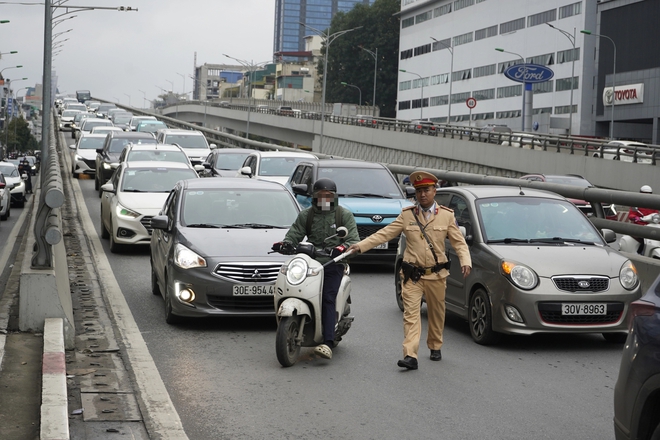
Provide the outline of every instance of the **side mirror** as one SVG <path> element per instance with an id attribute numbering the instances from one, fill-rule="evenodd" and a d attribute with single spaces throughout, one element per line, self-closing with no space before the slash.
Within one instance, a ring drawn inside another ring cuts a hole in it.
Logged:
<path id="1" fill-rule="evenodd" d="M 209 145 L 210 149 L 216 149 L 217 147 L 217 145 L 213 143 L 212 143 Z"/>
<path id="2" fill-rule="evenodd" d="M 205 169 L 209 169 L 210 171 L 211 167 L 211 164 L 207 162 L 205 162 L 202 164 Z"/>
<path id="3" fill-rule="evenodd" d="M 98 154 L 103 154 L 103 148 L 97 148 L 96 151 Z"/>
<path id="4" fill-rule="evenodd" d="M 164 215 L 158 215 L 151 218 L 151 227 L 155 229 L 163 230 L 167 230 L 168 228 L 168 217 Z"/>
<path id="5" fill-rule="evenodd" d="M 405 187 L 406 197 L 408 198 L 412 198 L 416 197 L 416 192 L 414 187 Z"/>
<path id="6" fill-rule="evenodd" d="M 106 183 L 100 187 L 101 191 L 106 192 L 108 192 L 116 194 L 116 192 L 112 183 Z"/>
<path id="7" fill-rule="evenodd" d="M 252 177 L 252 170 L 249 166 L 245 166 L 245 167 L 240 168 L 239 172 L 240 174 L 241 175 L 249 177 Z"/>
<path id="8" fill-rule="evenodd" d="M 205 169 L 205 167 L 203 165 L 199 164 L 195 165 L 193 167 L 199 174 L 199 172 L 203 172 Z"/>
<path id="9" fill-rule="evenodd" d="M 613 230 L 609 229 L 602 229 L 602 233 L 603 237 L 607 243 L 612 243 L 616 241 L 616 234 Z"/>
<path id="10" fill-rule="evenodd" d="M 337 229 L 337 236 L 341 238 L 343 238 L 347 236 L 348 232 L 347 228 L 343 226 L 342 226 L 338 228 Z"/>
<path id="11" fill-rule="evenodd" d="M 308 194 L 308 185 L 306 184 L 295 184 L 297 185 L 292 185 L 292 189 L 295 195 L 307 196 Z"/>

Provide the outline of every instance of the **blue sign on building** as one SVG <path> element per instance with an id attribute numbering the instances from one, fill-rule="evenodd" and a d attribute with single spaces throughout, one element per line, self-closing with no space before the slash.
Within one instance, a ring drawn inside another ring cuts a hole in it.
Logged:
<path id="1" fill-rule="evenodd" d="M 12 97 L 8 97 L 7 100 L 7 113 L 10 119 L 13 115 L 13 101 Z"/>
<path id="2" fill-rule="evenodd" d="M 518 64 L 511 66 L 504 71 L 504 75 L 511 80 L 522 83 L 538 83 L 545 82 L 553 78 L 554 73 L 549 67 L 535 64 L 527 63 L 525 64 Z"/>

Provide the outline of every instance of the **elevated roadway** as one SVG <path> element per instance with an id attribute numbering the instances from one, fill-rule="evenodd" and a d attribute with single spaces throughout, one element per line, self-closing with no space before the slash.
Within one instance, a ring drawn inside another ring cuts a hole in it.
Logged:
<path id="1" fill-rule="evenodd" d="M 505 177 L 517 177 L 529 173 L 560 174 L 580 174 L 599 187 L 636 192 L 644 184 L 660 190 L 660 175 L 655 165 L 592 157 L 601 142 L 591 141 L 588 149 L 584 141 L 557 142 L 560 138 L 544 138 L 545 147 L 534 150 L 481 142 L 471 139 L 478 138 L 478 130 L 465 127 L 450 133 L 441 132 L 436 136 L 410 132 L 400 123 L 377 124 L 373 126 L 354 125 L 354 118 L 328 118 L 325 122 L 323 132 L 323 146 L 320 145 L 321 123 L 318 113 L 309 118 L 282 116 L 274 112 L 264 113 L 252 110 L 250 114 L 250 135 L 292 143 L 296 145 L 310 147 L 314 152 L 379 162 Z M 230 132 L 245 132 L 248 115 L 246 107 L 235 105 L 224 107 L 193 102 L 164 108 L 162 115 L 198 125 Z"/>

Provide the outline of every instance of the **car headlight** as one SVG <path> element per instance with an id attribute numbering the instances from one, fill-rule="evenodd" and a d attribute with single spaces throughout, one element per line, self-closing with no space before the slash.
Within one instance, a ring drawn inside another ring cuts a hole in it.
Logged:
<path id="1" fill-rule="evenodd" d="M 207 267 L 206 260 L 202 257 L 188 248 L 180 244 L 177 244 L 174 251 L 174 256 L 173 260 L 176 265 L 182 269 L 186 269 L 202 267 Z"/>
<path id="2" fill-rule="evenodd" d="M 622 286 L 627 290 L 633 290 L 639 284 L 639 280 L 636 268 L 633 263 L 628 259 L 622 266 L 619 273 L 619 279 Z"/>
<path id="3" fill-rule="evenodd" d="M 117 204 L 116 208 L 116 212 L 118 216 L 128 218 L 134 219 L 140 217 L 141 214 L 128 208 L 124 207 L 120 204 Z"/>
<path id="4" fill-rule="evenodd" d="M 78 161 L 82 161 L 83 159 L 83 157 L 79 155 L 76 154 L 75 156 L 75 160 Z"/>
<path id="5" fill-rule="evenodd" d="M 302 258 L 293 258 L 289 263 L 286 269 L 286 274 L 287 282 L 292 285 L 297 285 L 302 283 L 306 278 L 308 274 L 308 265 L 306 261 Z"/>
<path id="6" fill-rule="evenodd" d="M 511 261 L 502 261 L 500 266 L 502 274 L 510 280 L 513 284 L 522 289 L 526 290 L 530 290 L 534 288 L 538 285 L 538 277 L 534 271 L 527 266 Z"/>

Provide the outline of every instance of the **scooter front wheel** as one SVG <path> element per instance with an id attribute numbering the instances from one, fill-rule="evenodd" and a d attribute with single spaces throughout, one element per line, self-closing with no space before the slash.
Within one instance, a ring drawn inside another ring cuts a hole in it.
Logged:
<path id="1" fill-rule="evenodd" d="M 285 367 L 289 367 L 295 364 L 300 352 L 300 345 L 296 341 L 299 331 L 301 317 L 295 316 L 290 317 L 286 317 L 281 320 L 278 327 L 276 337 L 276 350 L 277 358 L 281 365 Z"/>

